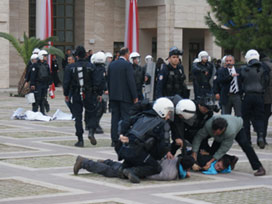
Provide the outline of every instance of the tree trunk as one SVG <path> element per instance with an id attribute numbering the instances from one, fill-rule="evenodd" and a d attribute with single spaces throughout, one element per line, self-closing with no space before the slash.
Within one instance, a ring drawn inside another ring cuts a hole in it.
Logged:
<path id="1" fill-rule="evenodd" d="M 25 76 L 27 69 L 26 67 L 24 70 L 24 71 L 21 76 L 18 84 L 18 96 L 24 97 L 24 96 L 30 92 L 29 83 L 25 82 Z"/>

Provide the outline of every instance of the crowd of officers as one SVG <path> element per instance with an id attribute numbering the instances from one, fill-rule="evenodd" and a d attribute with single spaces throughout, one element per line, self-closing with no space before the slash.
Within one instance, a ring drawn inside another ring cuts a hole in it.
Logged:
<path id="1" fill-rule="evenodd" d="M 241 66 L 235 64 L 234 57 L 230 55 L 224 57 L 220 66 L 211 63 L 210 57 L 206 51 L 201 51 L 193 63 L 192 70 L 194 94 L 194 100 L 190 100 L 190 91 L 185 84 L 186 76 L 179 57 L 184 53 L 174 46 L 170 50 L 166 65 L 162 59 L 157 62 L 153 75 L 147 71 L 147 66 L 140 67 L 140 55 L 136 52 L 130 53 L 127 48 L 122 48 L 119 53 L 120 57 L 113 61 L 112 54 L 101 51 L 87 56 L 84 47 L 78 46 L 73 54 L 66 55 L 67 63 L 64 70 L 63 87 L 65 100 L 75 120 L 76 135 L 78 139 L 74 146 L 84 147 L 83 135 L 84 131 L 82 119 L 83 111 L 85 109 L 85 129 L 89 131 L 88 137 L 92 145 L 97 145 L 94 133 L 103 131 L 99 124 L 100 119 L 107 108 L 107 103 L 104 99 L 106 95 L 112 116 L 111 123 L 111 133 L 112 145 L 122 163 L 110 161 L 96 162 L 78 156 L 74 168 L 75 175 L 81 168 L 97 173 L 112 177 L 129 178 L 130 182 L 139 183 L 141 178 L 148 177 L 163 180 L 169 180 L 169 165 L 174 165 L 171 178 L 184 178 L 189 175 L 187 171 L 192 168 L 196 170 L 207 170 L 214 166 L 215 170 L 219 172 L 229 167 L 234 168 L 238 158 L 227 154 L 235 139 L 246 155 L 254 171 L 255 176 L 265 175 L 265 171 L 252 146 L 250 134 L 250 124 L 253 124 L 254 130 L 257 134 L 257 145 L 263 149 L 267 144 L 266 139 L 268 119 L 271 113 L 272 94 L 271 75 L 272 62 L 263 53 L 260 60 L 260 54 L 255 50 L 250 50 L 245 54 L 246 63 Z M 37 111 L 39 105 L 43 114 L 47 91 L 51 83 L 50 71 L 47 61 L 47 53 L 43 50 L 31 58 L 32 64 L 26 76 L 26 80 L 30 80 L 30 86 L 35 95 L 36 102 L 33 106 L 33 111 Z M 154 88 L 154 100 L 151 101 L 144 97 L 143 87 L 151 83 Z M 208 141 L 210 137 L 215 138 L 211 146 Z M 147 63 L 153 60 L 148 55 L 145 59 Z M 177 150 L 181 150 L 179 157 L 175 158 Z M 233 107 L 236 116 L 230 116 Z M 220 110 L 223 115 L 213 115 Z M 219 102 L 219 107 L 215 102 L 215 97 Z M 188 150 L 191 145 L 191 151 Z"/>

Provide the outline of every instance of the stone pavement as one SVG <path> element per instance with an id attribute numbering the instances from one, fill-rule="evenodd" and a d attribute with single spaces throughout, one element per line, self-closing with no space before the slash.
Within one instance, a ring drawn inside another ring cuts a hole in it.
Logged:
<path id="1" fill-rule="evenodd" d="M 94 159 L 116 159 L 115 151 L 110 146 L 110 113 L 103 116 L 101 124 L 106 134 L 96 135 L 98 146 L 92 146 L 86 139 L 84 148 L 75 148 L 73 145 L 76 139 L 74 135 L 74 121 L 57 121 L 45 122 L 14 120 L 10 120 L 13 111 L 20 107 L 31 109 L 30 105 L 27 105 L 24 98 L 10 97 L 9 92 L 14 90 L 7 90 L 0 90 L 0 173 L 0 203 L 16 204 L 41 203 L 51 204 L 56 203 L 94 203 L 113 204 L 146 203 L 150 204 L 161 203 L 244 203 L 272 203 L 272 145 L 263 150 L 253 145 L 267 171 L 267 176 L 261 177 L 254 177 L 246 157 L 237 144 L 234 144 L 230 152 L 240 158 L 236 167 L 232 173 L 209 176 L 198 173 L 193 173 L 190 179 L 169 182 L 151 181 L 145 180 L 139 184 L 132 184 L 127 181 L 114 178 L 107 178 L 81 170 L 78 176 L 73 175 L 72 170 L 75 158 L 79 155 Z M 51 108 L 49 115 L 53 114 L 58 108 L 65 112 L 69 112 L 63 101 L 61 89 L 58 89 L 56 99 L 49 101 Z M 269 129 L 269 137 L 268 142 L 272 144 L 271 129 Z M 253 136 L 252 141 L 256 143 L 256 136 Z"/>

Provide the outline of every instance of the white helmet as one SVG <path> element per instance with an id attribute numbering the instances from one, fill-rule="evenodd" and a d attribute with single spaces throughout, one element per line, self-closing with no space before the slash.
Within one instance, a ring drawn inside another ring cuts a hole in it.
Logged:
<path id="1" fill-rule="evenodd" d="M 200 62 L 199 58 L 195 58 L 193 62 L 193 63 L 197 63 Z"/>
<path id="2" fill-rule="evenodd" d="M 37 59 L 38 58 L 38 54 L 32 54 L 30 59 L 33 60 L 33 59 Z"/>
<path id="3" fill-rule="evenodd" d="M 198 55 L 198 59 L 199 59 L 201 63 L 202 59 L 202 58 L 206 58 L 209 59 L 209 56 L 207 52 L 205 51 L 201 51 Z"/>
<path id="4" fill-rule="evenodd" d="M 153 57 L 151 55 L 147 55 L 145 58 L 145 62 L 148 63 L 149 61 L 153 61 Z"/>
<path id="5" fill-rule="evenodd" d="M 246 61 L 248 64 L 251 60 L 255 59 L 259 61 L 260 56 L 258 52 L 256 51 L 257 50 L 252 49 L 248 50 L 245 56 Z"/>
<path id="6" fill-rule="evenodd" d="M 162 97 L 158 99 L 154 102 L 153 106 L 153 110 L 162 118 L 165 118 L 169 112 L 169 111 L 173 113 L 171 113 L 172 119 L 174 115 L 174 105 L 171 100 L 165 97 Z"/>
<path id="7" fill-rule="evenodd" d="M 93 65 L 94 61 L 95 55 L 97 53 L 94 53 L 91 57 L 90 61 Z"/>
<path id="8" fill-rule="evenodd" d="M 93 63 L 98 64 L 105 64 L 106 60 L 106 56 L 105 56 L 104 52 L 98 51 L 100 52 L 98 52 L 94 54 Z"/>
<path id="9" fill-rule="evenodd" d="M 225 67 L 224 66 L 226 62 L 226 59 L 227 55 L 226 55 L 222 58 L 221 63 L 221 67 Z"/>
<path id="10" fill-rule="evenodd" d="M 196 112 L 196 106 L 194 102 L 192 100 L 188 99 L 184 99 L 180 100 L 177 104 L 175 110 L 177 115 L 182 115 L 185 120 L 191 119 L 194 116 Z"/>
<path id="11" fill-rule="evenodd" d="M 112 53 L 108 52 L 105 53 L 106 59 L 110 57 L 110 58 L 114 58 L 113 57 Z"/>
<path id="12" fill-rule="evenodd" d="M 138 62 L 139 62 L 140 54 L 137 52 L 132 52 L 129 57 L 129 61 L 133 64 L 133 58 L 138 58 Z"/>
<path id="13" fill-rule="evenodd" d="M 48 55 L 47 51 L 46 50 L 42 50 L 38 53 L 38 57 L 40 60 L 44 60 L 44 55 Z"/>
<path id="14" fill-rule="evenodd" d="M 39 48 L 35 48 L 32 53 L 33 54 L 37 54 L 41 51 L 40 50 Z"/>

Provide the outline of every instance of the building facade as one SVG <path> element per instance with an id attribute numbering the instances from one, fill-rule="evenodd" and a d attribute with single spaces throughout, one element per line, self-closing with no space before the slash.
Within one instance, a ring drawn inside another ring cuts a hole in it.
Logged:
<path id="1" fill-rule="evenodd" d="M 144 63 L 144 57 L 149 54 L 155 59 L 159 57 L 166 59 L 170 47 L 175 46 L 185 51 L 182 59 L 185 69 L 188 77 L 189 75 L 192 60 L 196 57 L 199 51 L 206 50 L 213 58 L 222 58 L 223 50 L 214 43 L 215 40 L 204 21 L 204 17 L 210 9 L 205 0 L 196 0 L 192 1 L 186 0 L 138 0 L 139 30 L 139 51 L 142 57 L 142 63 Z M 95 52 L 101 50 L 112 52 L 119 50 L 124 44 L 125 25 L 125 0 L 53 0 L 53 15 L 54 35 L 58 36 L 59 40 L 54 45 L 64 50 L 68 48 L 74 49 L 77 45 L 83 45 L 87 50 L 91 49 Z M 0 31 L 10 33 L 18 39 L 22 41 L 24 32 L 28 35 L 35 36 L 35 31 L 36 25 L 35 21 L 36 15 L 36 4 L 35 0 L 0 0 Z M 25 66 L 18 54 L 8 41 L 0 38 L 0 61 L 1 59 L 0 69 L 1 73 L 0 88 L 16 87 Z"/>

